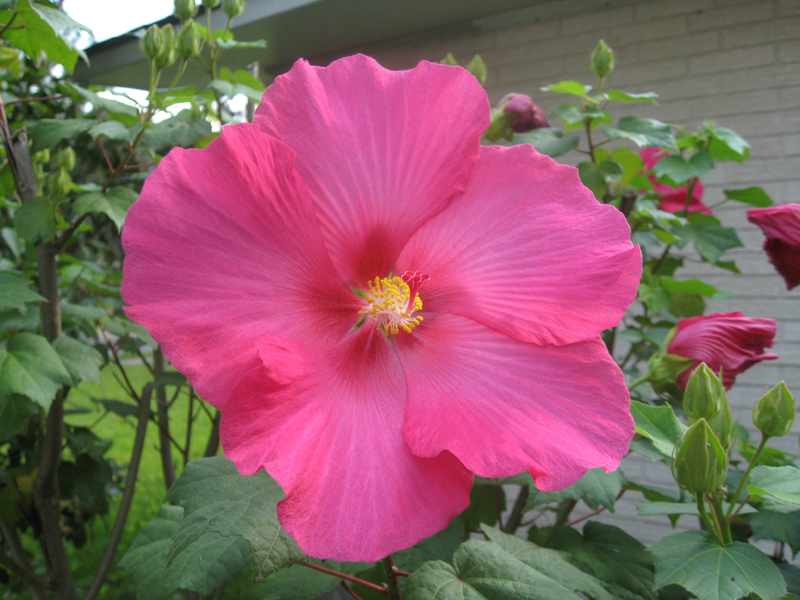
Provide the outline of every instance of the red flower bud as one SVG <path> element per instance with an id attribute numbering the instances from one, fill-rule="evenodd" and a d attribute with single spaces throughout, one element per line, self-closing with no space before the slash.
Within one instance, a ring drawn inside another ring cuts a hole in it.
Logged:
<path id="1" fill-rule="evenodd" d="M 529 96 L 523 94 L 511 93 L 503 97 L 496 106 L 500 107 L 505 104 L 504 112 L 514 114 L 518 117 L 516 123 L 512 125 L 512 131 L 519 133 L 529 131 L 536 128 L 549 127 L 549 124 L 542 110 L 533 101 Z"/>
<path id="2" fill-rule="evenodd" d="M 766 237 L 764 249 L 778 273 L 784 278 L 788 291 L 800 284 L 800 204 L 788 204 L 774 207 L 749 209 L 747 213 L 748 220 L 757 225 L 762 229 Z"/>
<path id="3" fill-rule="evenodd" d="M 685 390 L 691 373 L 702 363 L 706 363 L 713 373 L 718 373 L 722 368 L 722 376 L 725 389 L 730 389 L 734 382 L 736 376 L 760 361 L 778 359 L 777 355 L 770 353 L 764 353 L 764 349 L 772 347 L 776 329 L 775 320 L 762 318 L 747 318 L 740 312 L 714 314 L 684 319 L 678 322 L 675 334 L 667 348 L 668 354 L 696 360 L 695 364 L 678 376 L 677 383 L 681 389 Z"/>

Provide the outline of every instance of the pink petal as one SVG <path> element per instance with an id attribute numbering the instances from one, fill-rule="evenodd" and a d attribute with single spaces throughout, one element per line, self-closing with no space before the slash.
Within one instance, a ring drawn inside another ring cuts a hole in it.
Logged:
<path id="1" fill-rule="evenodd" d="M 337 340 L 352 328 L 357 318 L 358 300 L 337 275 L 324 246 L 308 193 L 293 169 L 294 153 L 281 143 L 264 135 L 255 125 L 224 126 L 221 136 L 204 150 L 174 149 L 147 180 L 139 200 L 129 210 L 122 238 L 126 254 L 122 289 L 129 317 L 146 327 L 163 347 L 168 358 L 191 382 L 207 401 L 220 406 L 232 386 L 246 370 L 259 362 L 255 341 L 268 333 L 314 342 Z"/>
<path id="2" fill-rule="evenodd" d="M 339 560 L 372 562 L 415 543 L 446 527 L 452 517 L 467 508 L 473 475 L 447 451 L 431 459 L 413 456 L 402 436 L 406 391 L 402 370 L 386 337 L 368 321 L 351 338 L 333 347 L 317 348 L 268 336 L 258 342 L 264 365 L 251 370 L 240 382 L 222 415 L 221 440 L 226 454 L 244 474 L 251 474 L 263 467 L 278 481 L 287 496 L 278 506 L 278 515 L 285 529 L 310 556 Z"/>
<path id="3" fill-rule="evenodd" d="M 408 385 L 408 400 L 404 433 L 413 453 L 422 456 L 435 456 L 444 450 L 452 452 L 469 469 L 480 476 L 503 477 L 528 469 L 541 490 L 561 489 L 573 483 L 591 468 L 602 467 L 607 471 L 614 470 L 627 451 L 634 427 L 629 408 L 629 396 L 622 374 L 599 338 L 566 346 L 539 346 L 515 341 L 462 317 L 425 313 L 425 320 L 410 334 L 396 336 L 396 344 Z"/>
<path id="4" fill-rule="evenodd" d="M 520 341 L 562 345 L 593 338 L 606 328 L 616 325 L 635 296 L 641 273 L 641 252 L 630 243 L 630 230 L 624 217 L 616 208 L 596 202 L 591 192 L 580 183 L 576 168 L 560 165 L 526 145 L 510 147 L 484 147 L 464 195 L 453 201 L 450 206 L 423 226 L 409 242 L 397 262 L 397 272 L 410 270 L 428 273 L 431 278 L 419 292 L 425 310 L 463 315 Z"/>
<path id="5" fill-rule="evenodd" d="M 326 242 L 336 265 L 345 280 L 360 287 L 375 276 L 386 277 L 404 244 L 420 225 L 447 206 L 451 199 L 463 190 L 478 154 L 480 136 L 489 124 L 489 104 L 485 93 L 475 78 L 463 69 L 425 62 L 408 71 L 388 71 L 366 56 L 358 55 L 341 59 L 324 68 L 314 67 L 301 60 L 267 89 L 256 114 L 256 122 L 264 131 L 288 144 L 298 155 L 296 167 L 313 194 Z"/>

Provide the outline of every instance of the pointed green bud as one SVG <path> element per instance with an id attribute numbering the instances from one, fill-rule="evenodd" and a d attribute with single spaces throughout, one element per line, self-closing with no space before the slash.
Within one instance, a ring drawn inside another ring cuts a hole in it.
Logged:
<path id="1" fill-rule="evenodd" d="M 145 34 L 140 40 L 140 48 L 143 54 L 153 60 L 159 53 L 163 47 L 163 34 L 160 28 L 156 25 L 151 25 Z"/>
<path id="2" fill-rule="evenodd" d="M 612 73 L 614 69 L 614 58 L 612 50 L 607 46 L 603 40 L 600 40 L 598 44 L 591 54 L 590 63 L 590 67 L 593 72 L 600 77 L 604 77 Z"/>
<path id="3" fill-rule="evenodd" d="M 202 39 L 195 23 L 191 18 L 183 24 L 178 36 L 177 43 L 177 50 L 178 54 L 184 61 L 194 57 L 199 53 L 202 43 Z"/>
<path id="4" fill-rule="evenodd" d="M 154 61 L 157 68 L 162 69 L 171 65 L 176 61 L 177 57 L 174 31 L 172 25 L 168 24 L 161 29 L 163 40 L 161 51 L 155 56 Z"/>
<path id="5" fill-rule="evenodd" d="M 222 0 L 222 10 L 228 17 L 233 18 L 238 16 L 244 12 L 245 8 L 245 4 L 244 0 Z"/>
<path id="6" fill-rule="evenodd" d="M 71 178 L 68 172 L 65 168 L 61 167 L 56 172 L 51 173 L 48 179 L 48 186 L 50 194 L 53 197 L 68 194 L 71 188 L 72 182 Z"/>
<path id="7" fill-rule="evenodd" d="M 700 419 L 689 428 L 678 446 L 672 467 L 673 475 L 679 486 L 692 493 L 713 493 L 724 483 L 728 468 L 727 454 L 709 426 L 705 419 Z"/>
<path id="8" fill-rule="evenodd" d="M 452 66 L 458 66 L 458 63 L 454 56 L 451 52 L 448 52 L 444 58 L 440 61 L 440 64 Z"/>
<path id="9" fill-rule="evenodd" d="M 70 147 L 68 146 L 58 151 L 56 158 L 56 163 L 58 167 L 63 168 L 69 171 L 74 169 L 76 161 L 75 151 Z"/>
<path id="10" fill-rule="evenodd" d="M 691 423 L 703 418 L 709 421 L 719 414 L 722 404 L 722 398 L 726 395 L 722 382 L 705 363 L 701 363 L 690 375 L 683 398 L 683 406 Z"/>
<path id="11" fill-rule="evenodd" d="M 195 0 L 174 0 L 174 15 L 183 22 L 194 17 L 197 14 L 198 10 Z"/>
<path id="12" fill-rule="evenodd" d="M 720 413 L 708 421 L 709 425 L 722 446 L 727 452 L 731 449 L 736 441 L 736 425 L 733 420 L 726 393 L 722 398 Z"/>
<path id="13" fill-rule="evenodd" d="M 754 424 L 765 436 L 774 437 L 780 437 L 786 435 L 790 430 L 794 422 L 795 408 L 794 399 L 784 382 L 780 382 L 777 386 L 759 398 L 754 406 L 752 415 Z"/>
<path id="14" fill-rule="evenodd" d="M 466 68 L 482 85 L 486 82 L 487 70 L 485 64 L 480 55 L 476 54 Z"/>

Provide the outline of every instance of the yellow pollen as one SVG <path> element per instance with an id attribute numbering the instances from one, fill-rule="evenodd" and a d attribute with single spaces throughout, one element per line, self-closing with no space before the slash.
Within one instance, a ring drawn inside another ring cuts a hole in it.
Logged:
<path id="1" fill-rule="evenodd" d="M 422 309 L 422 301 L 415 292 L 412 297 L 412 291 L 408 284 L 399 277 L 376 278 L 368 283 L 367 304 L 360 310 L 360 314 L 371 316 L 378 321 L 388 335 L 397 335 L 401 329 L 409 333 L 423 320 L 423 316 L 412 316 L 414 312 Z"/>

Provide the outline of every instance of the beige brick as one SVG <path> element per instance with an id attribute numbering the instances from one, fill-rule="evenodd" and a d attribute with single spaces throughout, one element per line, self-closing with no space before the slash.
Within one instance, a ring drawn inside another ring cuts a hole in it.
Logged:
<path id="1" fill-rule="evenodd" d="M 781 17 L 792 16 L 800 15 L 800 3 L 796 0 L 778 0 L 777 11 L 777 16 Z"/>
<path id="2" fill-rule="evenodd" d="M 783 153 L 788 156 L 795 156 L 800 155 L 800 134 L 787 134 L 782 137 L 783 143 Z"/>
<path id="3" fill-rule="evenodd" d="M 614 85 L 623 86 L 634 82 L 638 83 L 655 82 L 674 79 L 684 76 L 688 73 L 688 68 L 685 60 L 679 59 L 670 59 L 661 61 L 655 61 L 633 65 L 623 70 L 614 73 Z"/>
<path id="4" fill-rule="evenodd" d="M 712 6 L 712 0 L 657 0 L 650 2 L 636 3 L 636 18 L 639 22 L 678 14 L 695 13 L 710 9 Z"/>
<path id="5" fill-rule="evenodd" d="M 700 56 L 689 58 L 691 74 L 697 74 L 735 70 L 772 64 L 775 59 L 774 49 L 770 46 L 760 46 L 756 47 L 716 52 Z"/>
<path id="6" fill-rule="evenodd" d="M 722 74 L 720 92 L 727 93 L 744 90 L 764 89 L 800 85 L 800 69 L 795 65 L 782 64 L 754 68 Z"/>
<path id="7" fill-rule="evenodd" d="M 500 31 L 496 32 L 496 42 L 498 47 L 503 48 L 520 44 L 531 43 L 535 43 L 547 39 L 559 38 L 562 34 L 560 20 L 555 19 L 539 23 L 529 23 L 522 26 L 511 28 L 504 28 Z"/>
<path id="8" fill-rule="evenodd" d="M 713 31 L 693 34 L 642 43 L 639 47 L 639 58 L 643 61 L 664 59 L 673 57 L 698 54 L 719 49 L 719 32 Z"/>
<path id="9" fill-rule="evenodd" d="M 528 62 L 505 66 L 500 69 L 499 78 L 501 84 L 509 84 L 525 82 L 536 80 L 543 80 L 550 79 L 555 80 L 560 79 L 559 75 L 564 72 L 563 65 L 563 59 L 551 59 L 544 61 L 538 61 L 534 59 Z"/>
<path id="10" fill-rule="evenodd" d="M 768 20 L 774 15 L 774 3 L 770 0 L 759 1 L 730 5 L 723 4 L 719 7 L 687 16 L 689 30 L 694 31 L 713 29 L 719 29 L 730 26 L 745 23 L 753 23 Z"/>
<path id="11" fill-rule="evenodd" d="M 778 46 L 778 60 L 782 63 L 793 63 L 800 62 L 800 39 L 794 39 L 794 40 L 782 42 Z"/>
<path id="12" fill-rule="evenodd" d="M 626 44 L 647 41 L 664 38 L 669 38 L 685 34 L 687 30 L 686 16 L 682 16 L 669 17 L 652 21 L 631 25 L 615 27 L 611 30 L 609 37 L 606 41 L 613 46 L 615 44 Z"/>
<path id="13" fill-rule="evenodd" d="M 680 100 L 718 94 L 721 75 L 717 74 L 695 76 L 685 77 L 671 81 L 659 82 L 655 82 L 651 89 L 659 95 L 658 102 L 666 102 L 672 100 Z"/>
<path id="14" fill-rule="evenodd" d="M 761 44 L 767 44 L 784 39 L 796 39 L 800 34 L 800 17 L 789 17 L 781 19 L 774 19 L 758 23 L 749 23 L 720 30 L 722 48 L 726 49 Z"/>
<path id="15" fill-rule="evenodd" d="M 568 35 L 601 30 L 624 24 L 633 22 L 633 6 L 620 6 L 563 18 L 561 24 L 563 34 Z"/>

